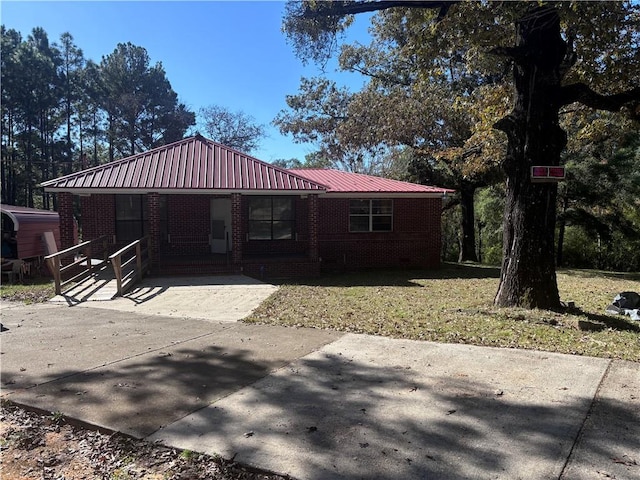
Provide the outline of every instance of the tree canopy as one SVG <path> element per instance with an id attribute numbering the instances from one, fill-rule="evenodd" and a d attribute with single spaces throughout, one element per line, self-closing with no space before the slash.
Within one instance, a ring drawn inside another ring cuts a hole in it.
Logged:
<path id="1" fill-rule="evenodd" d="M 640 133 L 635 123 L 619 115 L 582 108 L 577 108 L 563 115 L 563 125 L 569 134 L 569 141 L 562 158 L 567 168 L 568 180 L 559 186 L 559 211 L 557 257 L 557 265 L 563 265 L 567 256 L 572 264 L 602 269 L 631 270 L 640 270 Z M 569 251 L 565 253 L 566 228 L 572 237 L 583 236 L 581 252 L 572 251 L 570 242 Z"/>
<path id="2" fill-rule="evenodd" d="M 25 40 L 18 31 L 2 27 L 1 77 L 2 203 L 49 207 L 49 196 L 43 195 L 42 201 L 35 201 L 35 186 L 40 182 L 71 171 L 74 166 L 82 168 L 121 156 L 129 155 L 182 138 L 188 127 L 195 123 L 195 114 L 180 103 L 160 62 L 152 65 L 145 49 L 130 43 L 120 44 L 98 64 L 87 60 L 69 32 L 62 34 L 58 43 L 50 43 L 46 31 L 36 27 Z"/>
<path id="3" fill-rule="evenodd" d="M 554 248 L 557 184 L 533 184 L 529 179 L 531 165 L 560 165 L 562 152 L 566 145 L 566 134 L 559 124 L 560 110 L 576 102 L 592 108 L 613 111 L 625 110 L 631 117 L 640 118 L 638 76 L 639 5 L 628 2 L 603 3 L 599 2 L 531 3 L 527 2 L 389 2 L 385 1 L 288 2 L 283 28 L 299 57 L 321 62 L 334 53 L 338 40 L 358 13 L 375 12 L 374 25 L 385 37 L 379 48 L 390 53 L 394 61 L 398 59 L 415 66 L 412 75 L 398 75 L 390 68 L 394 78 L 402 80 L 415 92 L 441 83 L 455 85 L 459 80 L 448 66 L 460 62 L 466 81 L 476 82 L 472 89 L 486 88 L 479 79 L 486 79 L 489 86 L 508 78 L 511 94 L 510 111 L 493 122 L 493 127 L 506 135 L 506 150 L 499 160 L 506 179 L 502 274 L 495 302 L 501 306 L 560 308 L 560 301 L 555 275 Z M 351 57 L 352 65 L 362 69 L 374 65 L 363 50 L 343 51 L 343 57 Z M 434 135 L 427 130 L 425 138 Z M 492 109 L 499 111 L 497 102 Z"/>
<path id="4" fill-rule="evenodd" d="M 458 202 L 463 212 L 460 225 L 460 261 L 476 261 L 473 200 L 476 189 L 487 185 L 499 177 L 498 165 L 506 143 L 494 133 L 490 125 L 507 112 L 508 88 L 504 81 L 505 74 L 487 76 L 467 70 L 462 52 L 457 52 L 447 63 L 436 57 L 429 63 L 416 58 L 394 27 L 396 23 L 386 18 L 373 18 L 371 45 L 351 44 L 341 46 L 340 65 L 342 69 L 358 72 L 369 79 L 362 91 L 350 92 L 323 78 L 302 79 L 299 94 L 286 96 L 289 109 L 282 112 L 274 120 L 283 133 L 292 133 L 296 141 L 319 142 L 321 153 L 334 161 L 335 166 L 349 170 L 380 174 L 400 170 L 388 168 L 389 158 L 404 163 L 404 176 L 414 181 L 453 188 L 459 192 Z M 393 152 L 399 149 L 409 149 L 400 157 Z"/>
<path id="5" fill-rule="evenodd" d="M 161 144 L 179 140 L 189 126 L 195 124 L 195 114 L 186 111 L 186 107 L 178 103 L 177 95 L 171 87 L 161 63 L 150 65 L 150 59 L 145 49 L 128 43 L 116 46 L 114 52 L 104 57 L 98 66 L 98 88 L 100 104 L 106 113 L 108 125 L 107 132 L 110 145 L 110 160 L 116 155 L 122 156 L 134 154 Z"/>
<path id="6" fill-rule="evenodd" d="M 225 107 L 217 105 L 211 105 L 200 109 L 201 123 L 203 129 L 210 138 L 226 146 L 245 152 L 250 152 L 258 148 L 260 141 L 265 137 L 266 133 L 264 126 L 256 123 L 253 117 L 241 111 L 233 112 Z"/>

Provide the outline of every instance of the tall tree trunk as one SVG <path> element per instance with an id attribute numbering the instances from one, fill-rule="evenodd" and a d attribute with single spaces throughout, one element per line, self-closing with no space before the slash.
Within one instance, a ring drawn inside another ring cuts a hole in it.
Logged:
<path id="1" fill-rule="evenodd" d="M 565 218 L 568 207 L 569 201 L 568 197 L 562 197 L 562 210 L 559 221 L 558 230 L 558 236 L 556 252 L 556 266 L 558 267 L 562 266 L 563 262 L 563 247 L 566 225 L 566 218 Z"/>
<path id="2" fill-rule="evenodd" d="M 555 309 L 560 307 L 554 260 L 554 242 L 557 189 L 557 183 L 531 183 L 530 168 L 534 165 L 559 165 L 561 152 L 566 145 L 566 134 L 559 126 L 559 97 L 566 46 L 560 34 L 559 13 L 552 7 L 540 7 L 533 10 L 517 22 L 516 46 L 506 53 L 514 59 L 515 98 L 513 111 L 495 125 L 507 134 L 508 144 L 504 167 L 507 176 L 503 239 L 503 260 L 499 287 L 495 299 L 496 306 L 519 306 L 529 308 Z"/>
<path id="3" fill-rule="evenodd" d="M 93 157 L 92 166 L 98 166 L 99 162 L 98 161 L 98 149 L 99 127 L 97 115 L 97 109 L 98 108 L 94 107 L 92 119 L 93 119 Z"/>
<path id="4" fill-rule="evenodd" d="M 67 56 L 65 64 L 66 97 L 64 101 L 65 103 L 66 129 L 66 146 L 65 144 L 67 167 L 67 174 L 70 174 L 73 170 L 73 158 L 72 135 L 71 136 L 72 128 L 72 98 L 70 74 L 69 61 L 69 56 L 67 51 Z"/>
<path id="5" fill-rule="evenodd" d="M 47 180 L 53 177 L 49 177 L 50 167 L 50 162 L 52 159 L 49 155 L 49 149 L 48 120 L 47 122 L 48 112 L 45 110 L 41 110 L 40 115 L 40 153 L 39 157 L 40 173 L 40 178 Z M 46 200 L 47 195 L 44 190 L 40 190 L 41 194 L 41 207 L 48 210 L 48 205 Z M 32 180 L 33 183 L 38 183 Z"/>
<path id="6" fill-rule="evenodd" d="M 110 162 L 114 160 L 114 120 L 111 114 L 109 112 L 108 121 L 108 144 L 109 160 Z"/>
<path id="7" fill-rule="evenodd" d="M 13 115 L 10 116 L 9 131 L 10 138 L 8 144 L 11 151 L 9 156 L 10 162 L 8 170 L 8 178 L 4 184 L 8 191 L 5 197 L 5 202 L 15 206 L 16 202 L 17 194 L 16 173 L 17 155 L 16 141 L 14 127 Z"/>
<path id="8" fill-rule="evenodd" d="M 475 223 L 474 202 L 475 186 L 467 183 L 462 183 L 460 190 L 461 224 L 461 230 L 459 238 L 459 256 L 458 261 L 463 262 L 468 261 L 477 262 L 475 234 Z"/>
<path id="9" fill-rule="evenodd" d="M 12 171 L 15 155 L 15 149 L 13 143 L 13 118 L 11 110 L 7 109 L 6 116 L 7 116 L 6 129 L 2 128 L 5 124 L 3 121 L 0 125 L 0 129 L 2 129 L 2 140 L 5 146 L 0 163 L 1 179 L 2 188 L 0 189 L 1 199 L 2 203 L 8 204 L 12 204 L 12 192 L 14 188 Z"/>
<path id="10" fill-rule="evenodd" d="M 27 128 L 27 140 L 25 172 L 25 196 L 26 206 L 30 207 L 34 207 L 33 192 L 33 161 L 32 157 L 33 153 L 32 136 L 33 128 L 30 122 Z"/>

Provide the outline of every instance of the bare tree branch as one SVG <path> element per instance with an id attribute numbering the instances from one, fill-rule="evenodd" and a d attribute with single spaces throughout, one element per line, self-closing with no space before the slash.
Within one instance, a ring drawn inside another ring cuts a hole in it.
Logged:
<path id="1" fill-rule="evenodd" d="M 334 16 L 349 15 L 370 12 L 402 7 L 411 8 L 440 9 L 437 20 L 438 22 L 447 15 L 448 9 L 458 1 L 422 1 L 400 0 L 382 0 L 380 1 L 358 1 L 350 2 L 345 4 L 337 2 L 324 2 L 326 7 L 317 9 L 313 9 L 308 6 L 305 10 L 304 16 L 310 18 L 328 16 Z"/>
<path id="2" fill-rule="evenodd" d="M 526 56 L 525 50 L 519 47 L 509 47 L 499 46 L 495 47 L 488 51 L 488 53 L 493 55 L 505 57 L 514 60 L 518 60 L 522 61 Z"/>
<path id="3" fill-rule="evenodd" d="M 575 102 L 581 103 L 589 107 L 601 110 L 612 111 L 618 111 L 624 106 L 628 104 L 635 103 L 631 113 L 635 119 L 640 119 L 640 86 L 627 91 L 612 95 L 602 95 L 594 91 L 587 85 L 582 82 L 562 87 L 560 91 L 560 106 L 568 105 Z"/>

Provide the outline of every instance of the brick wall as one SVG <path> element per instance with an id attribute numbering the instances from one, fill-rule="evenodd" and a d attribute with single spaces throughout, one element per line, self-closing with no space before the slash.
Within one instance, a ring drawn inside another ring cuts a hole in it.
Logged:
<path id="1" fill-rule="evenodd" d="M 243 252 L 242 218 L 242 196 L 237 193 L 231 194 L 232 226 L 232 262 L 235 266 L 236 269 L 240 269 Z"/>
<path id="2" fill-rule="evenodd" d="M 232 243 L 237 254 L 241 252 L 245 255 L 290 255 L 294 254 L 307 255 L 309 246 L 309 221 L 308 198 L 295 197 L 295 226 L 296 238 L 289 240 L 248 240 L 247 235 L 249 224 L 249 196 L 232 194 L 232 216 L 235 208 L 239 209 L 240 223 L 233 222 Z M 167 212 L 167 232 L 171 235 L 178 235 L 198 237 L 208 236 L 210 232 L 210 205 L 212 196 L 206 195 L 168 195 L 166 204 Z M 188 253 L 198 253 L 191 247 Z"/>
<path id="3" fill-rule="evenodd" d="M 320 275 L 320 263 L 307 259 L 302 259 L 299 261 L 292 260 L 282 261 L 271 261 L 253 262 L 250 260 L 245 260 L 242 273 L 258 279 L 293 278 L 298 277 L 314 277 Z"/>
<path id="4" fill-rule="evenodd" d="M 81 217 L 79 222 L 82 233 L 82 241 L 95 239 L 103 235 L 108 235 L 115 236 L 115 199 L 114 195 L 92 194 L 91 196 L 85 197 L 80 197 L 81 207 Z"/>
<path id="5" fill-rule="evenodd" d="M 150 258 L 152 265 L 158 261 L 159 256 L 161 239 L 160 238 L 160 195 L 155 192 L 147 193 L 146 202 L 148 227 L 149 249 Z"/>
<path id="6" fill-rule="evenodd" d="M 240 268 L 240 258 L 245 266 L 245 273 L 257 276 L 281 277 L 315 275 L 318 267 L 313 254 L 313 222 L 317 214 L 317 249 L 323 270 L 358 269 L 372 267 L 437 267 L 440 263 L 441 239 L 441 199 L 393 199 L 393 232 L 349 233 L 349 199 L 324 198 L 311 196 L 303 198 L 295 196 L 295 214 L 297 239 L 273 241 L 247 240 L 249 204 L 247 196 L 232 194 L 232 212 L 234 216 L 233 237 L 233 263 Z M 200 236 L 209 236 L 211 195 L 168 195 L 167 200 L 167 233 Z M 88 197 L 81 197 L 81 224 L 84 240 L 93 239 L 105 234 L 115 235 L 115 199 L 113 195 L 92 195 Z M 301 261 L 268 262 L 264 259 L 252 261 L 251 256 L 299 256 Z M 317 213 L 310 208 L 311 202 L 317 202 Z M 206 244 L 201 247 L 208 252 L 210 248 Z M 187 253 L 197 253 L 192 246 Z"/>
<path id="7" fill-rule="evenodd" d="M 209 236 L 210 230 L 210 221 L 211 195 L 166 195 L 166 233 L 172 238 L 169 247 L 171 253 L 178 254 L 210 254 Z M 161 243 L 166 246 L 168 238 L 164 238 Z"/>
<path id="8" fill-rule="evenodd" d="M 309 240 L 308 247 L 308 254 L 311 261 L 319 261 L 318 228 L 319 224 L 318 195 L 313 194 L 308 197 L 308 222 L 309 220 L 308 229 Z"/>
<path id="9" fill-rule="evenodd" d="M 72 247 L 75 243 L 75 222 L 73 214 L 73 197 L 72 193 L 62 192 L 57 194 L 59 218 L 59 231 L 60 249 L 63 250 Z"/>
<path id="10" fill-rule="evenodd" d="M 199 235 L 208 235 L 210 231 L 210 214 L 211 196 L 207 195 L 167 195 L 167 214 L 168 234 Z"/>
<path id="11" fill-rule="evenodd" d="M 393 232 L 349 233 L 349 199 L 337 199 L 319 198 L 319 252 L 324 270 L 343 269 L 355 269 L 371 267 L 437 267 L 440 263 L 441 237 L 441 199 L 393 199 Z"/>

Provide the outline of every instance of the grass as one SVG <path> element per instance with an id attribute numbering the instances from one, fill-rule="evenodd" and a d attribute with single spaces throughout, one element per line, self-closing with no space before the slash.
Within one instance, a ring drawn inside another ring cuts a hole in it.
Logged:
<path id="1" fill-rule="evenodd" d="M 44 302 L 55 295 L 55 289 L 53 281 L 50 277 L 45 277 L 38 276 L 31 278 L 26 278 L 23 284 L 18 283 L 16 284 L 3 283 L 0 286 L 0 298 L 3 300 L 20 301 L 28 304 L 33 303 Z"/>
<path id="2" fill-rule="evenodd" d="M 640 323 L 625 316 L 608 316 L 603 312 L 617 293 L 624 291 L 640 291 L 640 275 L 588 270 L 559 270 L 558 284 L 562 300 L 575 302 L 576 308 L 563 313 L 539 310 L 495 308 L 492 303 L 498 284 L 499 271 L 495 268 L 475 265 L 446 264 L 442 269 L 425 271 L 397 270 L 327 275 L 311 281 L 285 284 L 246 319 L 246 322 L 327 329 L 418 340 L 540 350 L 572 354 L 621 359 L 640 362 Z M 45 301 L 54 295 L 53 282 L 46 278 L 37 278 L 25 285 L 0 285 L 0 298 L 30 303 Z"/>
<path id="3" fill-rule="evenodd" d="M 575 302 L 576 308 L 561 312 L 494 307 L 492 301 L 498 286 L 499 269 L 472 265 L 445 265 L 442 269 L 434 271 L 382 271 L 328 275 L 313 281 L 285 284 L 248 318 L 246 322 L 302 327 L 309 327 L 418 340 L 540 350 L 563 353 L 630 360 L 640 363 L 640 322 L 633 321 L 627 316 L 609 316 L 603 311 L 620 291 L 640 291 L 640 275 L 578 270 L 560 270 L 557 277 L 562 300 Z"/>

